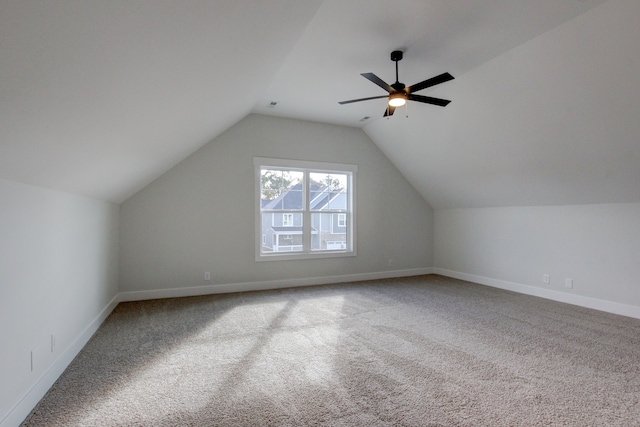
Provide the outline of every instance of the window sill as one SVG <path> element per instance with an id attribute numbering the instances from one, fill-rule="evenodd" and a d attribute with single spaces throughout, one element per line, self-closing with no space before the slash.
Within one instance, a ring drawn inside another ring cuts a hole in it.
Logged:
<path id="1" fill-rule="evenodd" d="M 308 253 L 304 252 L 300 253 L 287 253 L 285 254 L 281 253 L 272 255 L 256 255 L 256 262 L 273 261 L 305 260 L 316 259 L 341 258 L 358 256 L 357 255 L 356 251 L 334 251 L 326 252 L 322 251 L 320 252 Z"/>

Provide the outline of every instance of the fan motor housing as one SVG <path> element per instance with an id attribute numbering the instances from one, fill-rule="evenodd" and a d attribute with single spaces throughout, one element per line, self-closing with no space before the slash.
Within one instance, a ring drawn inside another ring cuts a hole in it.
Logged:
<path id="1" fill-rule="evenodd" d="M 400 82 L 396 82 L 396 83 L 390 85 L 395 91 L 399 92 L 403 92 L 405 88 L 405 84 L 404 84 Z"/>

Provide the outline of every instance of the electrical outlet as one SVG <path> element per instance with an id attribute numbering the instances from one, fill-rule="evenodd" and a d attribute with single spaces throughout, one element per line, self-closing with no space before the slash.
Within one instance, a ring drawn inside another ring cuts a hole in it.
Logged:
<path id="1" fill-rule="evenodd" d="M 209 281 L 211 280 L 211 276 L 210 272 L 205 272 L 204 275 L 204 279 L 205 281 Z"/>
<path id="2" fill-rule="evenodd" d="M 546 284 L 550 284 L 550 275 L 548 274 L 544 274 L 543 277 L 543 283 Z"/>
<path id="3" fill-rule="evenodd" d="M 570 278 L 566 278 L 565 281 L 565 288 L 573 288 L 573 279 Z"/>
<path id="4" fill-rule="evenodd" d="M 388 267 L 392 267 L 393 265 L 393 261 L 394 260 L 390 259 L 388 261 Z"/>
<path id="5" fill-rule="evenodd" d="M 55 336 L 54 334 L 51 334 L 51 352 L 53 353 L 55 350 L 56 343 Z"/>

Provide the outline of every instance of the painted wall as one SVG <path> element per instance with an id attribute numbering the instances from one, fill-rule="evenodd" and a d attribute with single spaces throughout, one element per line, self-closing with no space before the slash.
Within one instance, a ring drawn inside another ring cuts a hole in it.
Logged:
<path id="1" fill-rule="evenodd" d="M 640 203 L 587 205 L 461 209 L 437 210 L 434 216 L 434 263 L 437 272 L 478 282 L 640 318 Z M 566 278 L 573 279 L 573 289 L 565 288 Z M 544 284 L 543 274 L 550 274 L 550 284 Z"/>
<path id="2" fill-rule="evenodd" d="M 118 292 L 118 205 L 60 192 L 0 179 L 0 335 L 2 342 L 0 349 L 0 425 L 17 425 L 29 412 L 75 355 L 88 329 L 105 310 Z M 55 348 L 51 350 L 51 335 L 55 335 Z M 31 370 L 31 354 L 33 350 L 34 366 Z"/>
<path id="3" fill-rule="evenodd" d="M 360 129 L 257 115 L 250 115 L 126 201 L 121 205 L 121 255 L 120 266 L 121 292 L 141 291 L 304 278 L 355 275 L 374 272 L 404 271 L 432 267 L 432 209 L 382 153 Z M 254 247 L 254 156 L 354 164 L 358 166 L 357 181 L 357 257 L 332 259 L 256 262 Z M 202 275 L 206 271 L 211 271 L 211 282 L 205 282 Z M 388 267 L 388 259 L 393 259 L 393 267 Z"/>

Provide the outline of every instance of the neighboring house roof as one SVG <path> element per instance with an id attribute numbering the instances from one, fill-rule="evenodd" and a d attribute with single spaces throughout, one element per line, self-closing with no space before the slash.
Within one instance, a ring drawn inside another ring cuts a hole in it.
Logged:
<path id="1" fill-rule="evenodd" d="M 338 197 L 346 194 L 342 191 L 338 191 L 326 186 L 313 183 L 310 188 L 310 197 L 311 199 L 310 206 L 312 210 L 320 210 L 328 207 L 331 203 L 331 208 L 346 209 L 346 197 Z M 302 184 L 297 184 L 281 194 L 273 200 L 262 200 L 262 208 L 266 210 L 288 210 L 299 209 L 302 205 Z"/>
<path id="2" fill-rule="evenodd" d="M 310 207 L 314 210 L 337 209 L 346 209 L 347 205 L 346 193 L 341 190 L 332 190 L 327 187 L 325 194 L 322 195 L 322 197 L 318 197 L 318 201 L 312 201 L 312 206 Z"/>

